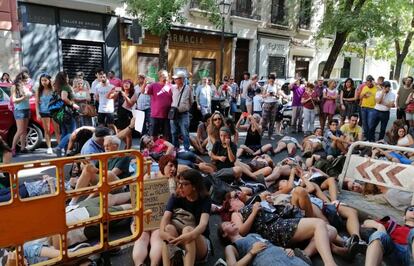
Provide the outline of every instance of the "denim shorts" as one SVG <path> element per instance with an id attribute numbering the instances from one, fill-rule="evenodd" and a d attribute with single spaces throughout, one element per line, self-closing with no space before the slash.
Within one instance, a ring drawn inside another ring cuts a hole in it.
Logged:
<path id="1" fill-rule="evenodd" d="M 375 240 L 380 240 L 383 249 L 384 255 L 383 260 L 390 265 L 402 265 L 400 266 L 410 265 L 411 261 L 411 245 L 413 241 L 414 234 L 414 230 L 411 229 L 407 239 L 408 245 L 402 245 L 394 243 L 391 237 L 386 232 L 380 231 L 375 232 L 370 236 L 369 241 L 369 245 Z"/>
<path id="2" fill-rule="evenodd" d="M 24 252 L 24 256 L 29 264 L 30 265 L 42 262 L 48 260 L 48 258 L 40 256 L 42 247 L 47 245 L 37 242 L 28 242 L 23 245 Z"/>
<path id="3" fill-rule="evenodd" d="M 19 120 L 26 119 L 30 117 L 30 111 L 29 109 L 17 110 L 15 108 L 14 112 L 14 116 L 15 120 Z"/>
<path id="4" fill-rule="evenodd" d="M 406 157 L 405 156 L 395 152 L 390 152 L 389 155 L 399 160 L 401 162 L 399 163 L 406 164 L 410 164 L 413 162 Z"/>

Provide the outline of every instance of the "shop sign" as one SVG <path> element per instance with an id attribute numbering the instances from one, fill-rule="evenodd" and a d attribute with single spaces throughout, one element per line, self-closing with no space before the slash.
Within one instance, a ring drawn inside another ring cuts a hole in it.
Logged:
<path id="1" fill-rule="evenodd" d="M 190 35 L 184 34 L 179 34 L 175 33 L 171 35 L 171 38 L 172 42 L 178 43 L 195 44 L 195 45 L 204 44 L 204 41 L 202 37 Z"/>
<path id="2" fill-rule="evenodd" d="M 98 30 L 102 30 L 103 28 L 103 19 L 101 15 L 97 14 L 80 12 L 76 11 L 68 10 L 60 10 L 60 25 L 63 27 L 79 28 L 83 29 Z"/>

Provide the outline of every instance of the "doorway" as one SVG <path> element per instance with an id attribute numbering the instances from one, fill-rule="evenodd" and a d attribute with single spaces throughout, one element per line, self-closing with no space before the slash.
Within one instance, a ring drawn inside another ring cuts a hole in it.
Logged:
<path id="1" fill-rule="evenodd" d="M 243 78 L 243 72 L 248 71 L 249 61 L 249 47 L 250 41 L 246 39 L 238 39 L 236 44 L 235 59 L 235 76 L 234 76 L 236 84 L 240 84 L 240 83 Z"/>

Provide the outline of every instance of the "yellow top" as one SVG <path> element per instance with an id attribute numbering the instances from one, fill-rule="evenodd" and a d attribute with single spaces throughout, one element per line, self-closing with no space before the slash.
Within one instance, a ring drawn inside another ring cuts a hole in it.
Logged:
<path id="1" fill-rule="evenodd" d="M 361 107 L 372 108 L 374 108 L 376 104 L 375 98 L 377 90 L 377 88 L 378 87 L 374 86 L 371 88 L 365 85 L 362 89 L 360 95 L 361 99 Z M 369 96 L 370 97 L 364 97 L 367 93 Z"/>

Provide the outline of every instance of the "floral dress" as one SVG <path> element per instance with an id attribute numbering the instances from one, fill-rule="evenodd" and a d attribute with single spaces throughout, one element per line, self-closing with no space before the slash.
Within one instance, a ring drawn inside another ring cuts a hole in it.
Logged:
<path id="1" fill-rule="evenodd" d="M 251 232 L 260 234 L 263 238 L 267 239 L 274 244 L 279 246 L 286 247 L 291 239 L 292 239 L 295 233 L 301 218 L 283 218 L 279 215 L 277 211 L 272 213 L 262 209 L 257 215 L 251 228 Z M 249 216 L 252 212 L 253 204 L 244 206 L 240 211 L 240 212 L 245 222 Z"/>

